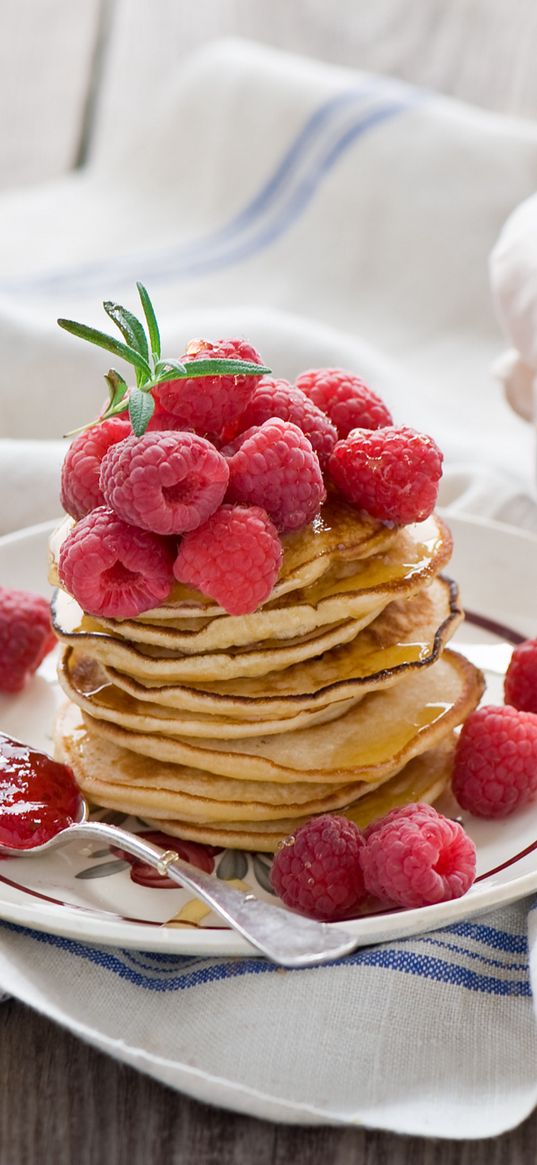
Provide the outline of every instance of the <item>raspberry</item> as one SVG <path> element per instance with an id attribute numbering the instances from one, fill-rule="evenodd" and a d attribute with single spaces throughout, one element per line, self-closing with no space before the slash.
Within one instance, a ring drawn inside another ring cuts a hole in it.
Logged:
<path id="1" fill-rule="evenodd" d="M 336 428 L 340 438 L 345 438 L 353 428 L 376 429 L 393 424 L 391 415 L 381 398 L 357 376 L 342 369 L 332 369 L 312 369 L 301 374 L 296 380 L 296 387 L 302 390 L 319 409 L 326 413 Z"/>
<path id="2" fill-rule="evenodd" d="M 77 520 L 83 517 L 93 509 L 103 504 L 104 500 L 99 481 L 101 462 L 108 449 L 113 445 L 124 440 L 132 431 L 129 421 L 116 416 L 77 436 L 68 449 L 61 471 L 61 503 L 66 512 Z"/>
<path id="3" fill-rule="evenodd" d="M 460 805 L 475 815 L 486 818 L 501 818 L 537 798 L 537 715 L 508 706 L 483 706 L 470 715 L 463 726 L 456 748 L 453 779 L 453 792 Z"/>
<path id="4" fill-rule="evenodd" d="M 520 710 L 537 713 L 537 639 L 522 642 L 514 649 L 504 682 L 504 695 L 505 703 L 511 705 Z"/>
<path id="5" fill-rule="evenodd" d="M 204 522 L 221 504 L 228 484 L 229 470 L 225 459 L 206 439 L 190 433 L 156 432 L 128 438 L 119 446 L 109 450 L 102 462 L 100 480 L 106 503 L 125 521 L 146 530 L 165 535 L 177 534 L 194 529 Z"/>
<path id="6" fill-rule="evenodd" d="M 281 565 L 283 551 L 276 530 L 265 511 L 256 507 L 234 507 L 224 504 L 204 525 L 183 537 L 174 567 L 174 573 L 178 581 L 197 588 L 220 604 L 230 615 L 250 614 L 269 597 Z"/>
<path id="7" fill-rule="evenodd" d="M 345 917 L 360 905 L 365 896 L 364 882 L 361 870 L 360 859 L 364 846 L 364 840 L 357 826 L 344 817 L 325 815 L 312 819 L 283 841 L 275 855 L 270 874 L 272 886 L 283 902 L 293 910 L 319 920 L 332 921 Z"/>
<path id="8" fill-rule="evenodd" d="M 0 587 L 0 691 L 15 693 L 22 690 L 26 682 L 54 646 L 56 641 L 51 628 L 49 604 L 45 598 L 31 592 Z"/>
<path id="9" fill-rule="evenodd" d="M 169 594 L 173 577 L 173 553 L 167 541 L 156 534 L 130 526 L 105 507 L 99 507 L 80 521 L 66 537 L 60 549 L 59 560 L 59 574 L 61 583 L 77 601 L 85 612 L 93 615 L 121 619 L 133 617 L 163 601 Z"/>
<path id="10" fill-rule="evenodd" d="M 242 443 L 229 461 L 230 477 L 227 500 L 263 507 L 281 532 L 297 529 L 312 520 L 326 494 L 318 459 L 309 441 L 296 425 L 276 418 L 268 421 L 243 436 Z"/>
<path id="11" fill-rule="evenodd" d="M 360 855 L 365 888 L 375 897 L 385 902 L 408 908 L 425 906 L 459 897 L 467 891 L 475 879 L 476 857 L 475 846 L 460 824 L 441 815 L 429 805 L 418 803 L 393 810 L 365 831 L 365 846 Z"/>
<path id="12" fill-rule="evenodd" d="M 443 455 L 432 438 L 408 428 L 385 427 L 377 431 L 356 428 L 345 440 L 338 442 L 329 458 L 328 472 L 334 484 L 346 499 L 373 517 L 385 522 L 401 525 L 422 521 L 429 516 L 435 506 L 442 467 Z"/>
<path id="13" fill-rule="evenodd" d="M 176 431 L 191 432 L 195 431 L 191 427 L 186 425 L 176 416 L 159 407 L 156 407 L 145 431 L 150 432 Z"/>
<path id="14" fill-rule="evenodd" d="M 198 433 L 217 439 L 224 427 L 234 421 L 244 411 L 259 377 L 242 374 L 238 376 L 210 376 L 167 381 L 159 384 L 153 391 L 158 407 L 176 416 L 182 423 L 192 427 Z M 197 340 L 190 342 L 182 359 L 190 361 L 198 359 L 216 358 L 239 359 L 259 364 L 263 362 L 257 352 L 247 341 L 239 339 L 223 339 L 215 341 Z"/>
<path id="15" fill-rule="evenodd" d="M 242 428 L 246 429 L 260 425 L 267 420 L 276 417 L 295 424 L 309 440 L 319 459 L 321 468 L 325 467 L 328 457 L 338 438 L 337 431 L 327 416 L 300 390 L 291 386 L 286 380 L 265 377 L 259 381 L 241 419 Z"/>

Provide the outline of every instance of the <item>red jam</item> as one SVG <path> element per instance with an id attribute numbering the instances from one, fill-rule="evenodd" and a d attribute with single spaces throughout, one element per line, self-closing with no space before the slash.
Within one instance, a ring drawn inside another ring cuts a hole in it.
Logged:
<path id="1" fill-rule="evenodd" d="M 72 772 L 69 767 L 26 745 L 0 733 L 0 845 L 17 849 L 30 849 L 44 843 L 80 818 L 81 797 Z"/>

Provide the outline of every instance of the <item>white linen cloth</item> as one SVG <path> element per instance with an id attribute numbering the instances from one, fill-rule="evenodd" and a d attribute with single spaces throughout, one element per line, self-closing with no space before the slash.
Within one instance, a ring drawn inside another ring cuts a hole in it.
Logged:
<path id="1" fill-rule="evenodd" d="M 0 338 L 2 365 L 0 468 L 4 529 L 54 516 L 58 509 L 56 480 L 62 453 L 58 435 L 97 413 L 107 356 L 59 332 L 53 321 L 58 314 L 106 327 L 98 301 L 115 298 L 135 310 L 134 281 L 146 282 L 161 318 L 166 354 L 179 355 L 190 336 L 244 334 L 253 341 L 277 375 L 291 377 L 309 365 L 351 366 L 384 395 L 398 421 L 432 432 L 446 451 L 445 504 L 533 525 L 531 433 L 511 411 L 488 371 L 502 344 L 489 300 L 486 258 L 510 209 L 537 187 L 537 127 L 490 115 L 382 78 L 355 74 L 237 42 L 225 42 L 198 55 L 170 89 L 166 105 L 138 122 L 116 165 L 94 166 L 44 187 L 0 198 Z M 277 970 L 261 959 L 193 959 L 98 948 L 4 924 L 0 928 L 0 990 L 8 991 L 107 1052 L 198 1098 L 274 1120 L 365 1125 L 430 1136 L 469 1138 L 495 1135 L 523 1120 L 537 1102 L 537 1031 L 531 995 L 537 947 L 536 914 L 523 902 L 483 919 L 356 953 L 334 966 L 299 972 Z"/>

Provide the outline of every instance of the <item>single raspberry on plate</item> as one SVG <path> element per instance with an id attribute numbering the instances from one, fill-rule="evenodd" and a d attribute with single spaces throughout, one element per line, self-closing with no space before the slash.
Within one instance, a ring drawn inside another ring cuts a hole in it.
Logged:
<path id="1" fill-rule="evenodd" d="M 229 479 L 228 463 L 209 441 L 193 433 L 181 432 L 154 432 L 127 438 L 120 446 L 112 447 L 104 457 L 101 465 L 100 484 L 106 503 L 123 520 L 143 529 L 165 535 L 177 534 L 198 528 L 222 503 Z"/>
<path id="2" fill-rule="evenodd" d="M 61 503 L 66 512 L 78 520 L 105 502 L 99 483 L 99 478 L 102 459 L 110 447 L 122 441 L 132 433 L 130 422 L 122 417 L 114 417 L 80 434 L 74 440 L 68 449 L 63 464 L 61 474 Z"/>
<path id="3" fill-rule="evenodd" d="M 263 507 L 281 532 L 297 529 L 311 521 L 326 496 L 326 492 L 318 459 L 309 441 L 298 427 L 292 423 L 277 418 L 264 422 L 261 426 L 242 435 L 242 443 L 229 461 L 230 477 L 227 500 Z"/>
<path id="4" fill-rule="evenodd" d="M 508 706 L 484 706 L 473 712 L 463 725 L 456 748 L 452 786 L 454 795 L 461 806 L 477 816 L 488 818 L 502 818 L 537 798 L 537 715 Z"/>
<path id="5" fill-rule="evenodd" d="M 376 429 L 393 424 L 391 414 L 380 397 L 363 382 L 357 375 L 339 368 L 309 369 L 295 380 L 296 387 L 302 390 L 318 408 L 328 416 L 336 428 L 340 439 L 346 437 L 353 428 Z"/>
<path id="6" fill-rule="evenodd" d="M 294 910 L 315 919 L 333 921 L 348 916 L 350 912 L 358 908 L 366 895 L 360 861 L 364 846 L 364 840 L 357 826 L 346 818 L 333 815 L 324 815 L 312 819 L 283 841 L 275 854 L 271 869 L 270 878 L 273 888 L 285 904 Z"/>
<path id="7" fill-rule="evenodd" d="M 365 845 L 360 856 L 365 886 L 369 893 L 383 902 L 409 908 L 420 907 L 460 897 L 469 889 L 475 879 L 476 859 L 475 845 L 459 823 L 441 815 L 429 805 L 416 803 L 392 811 L 364 831 Z"/>
<path id="8" fill-rule="evenodd" d="M 537 713 L 537 639 L 531 639 L 523 642 L 514 649 L 504 682 L 504 695 L 505 703 L 511 705 L 520 710 Z"/>
<path id="9" fill-rule="evenodd" d="M 45 657 L 54 647 L 56 641 L 51 627 L 49 602 L 41 596 L 28 591 L 0 587 L 0 691 L 13 693 L 21 691 L 26 682 L 39 666 Z"/>
<path id="10" fill-rule="evenodd" d="M 294 424 L 307 436 L 318 457 L 321 468 L 325 467 L 329 455 L 338 439 L 337 431 L 329 418 L 299 389 L 293 388 L 287 380 L 264 377 L 258 383 L 240 421 L 243 431 L 276 417 Z"/>
<path id="11" fill-rule="evenodd" d="M 442 469 L 443 455 L 432 438 L 409 428 L 386 427 L 375 431 L 356 429 L 345 439 L 338 442 L 329 458 L 328 472 L 334 484 L 345 499 L 380 521 L 398 525 L 420 522 L 430 515 L 436 502 Z"/>
<path id="12" fill-rule="evenodd" d="M 193 377 L 162 382 L 152 391 L 159 408 L 174 415 L 184 424 L 191 427 L 198 433 L 213 439 L 218 438 L 225 426 L 233 422 L 244 410 L 259 378 L 255 375 L 241 374 L 237 376 L 230 375 Z M 244 339 L 222 339 L 217 341 L 195 340 L 190 342 L 181 360 L 193 361 L 200 359 L 234 359 L 262 364 L 260 354 Z"/>
<path id="13" fill-rule="evenodd" d="M 265 511 L 257 507 L 224 505 L 211 516 L 205 524 L 182 538 L 174 568 L 174 574 L 178 581 L 197 588 L 212 598 L 231 615 L 243 615 L 255 611 L 270 595 L 281 565 L 283 551 L 276 529 Z"/>
<path id="14" fill-rule="evenodd" d="M 130 618 L 161 603 L 168 596 L 173 579 L 173 552 L 167 540 L 156 534 L 129 525 L 107 507 L 98 507 L 78 523 L 70 532 L 62 543 L 59 554 L 59 575 L 61 583 L 76 600 L 85 612 L 91 615 L 120 619 Z"/>

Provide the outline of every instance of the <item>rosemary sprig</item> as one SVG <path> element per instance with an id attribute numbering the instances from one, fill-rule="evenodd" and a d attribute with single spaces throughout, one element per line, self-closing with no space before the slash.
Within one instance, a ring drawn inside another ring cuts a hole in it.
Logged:
<path id="1" fill-rule="evenodd" d="M 162 359 L 160 333 L 156 316 L 149 294 L 143 284 L 136 283 L 143 310 L 147 332 L 139 319 L 127 309 L 111 300 L 103 303 L 104 310 L 123 335 L 123 341 L 94 328 L 72 320 L 59 319 L 58 323 L 64 330 L 101 348 L 125 360 L 135 370 L 136 386 L 130 388 L 121 375 L 111 368 L 105 376 L 110 400 L 99 417 L 69 434 L 79 433 L 128 410 L 134 433 L 139 437 L 145 432 L 155 408 L 155 402 L 150 390 L 165 381 L 212 376 L 247 375 L 261 377 L 271 372 L 268 367 L 242 360 L 210 358 L 180 362 L 176 359 Z"/>

